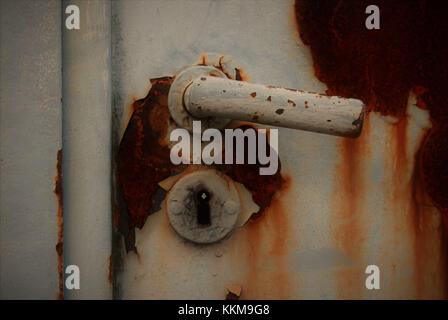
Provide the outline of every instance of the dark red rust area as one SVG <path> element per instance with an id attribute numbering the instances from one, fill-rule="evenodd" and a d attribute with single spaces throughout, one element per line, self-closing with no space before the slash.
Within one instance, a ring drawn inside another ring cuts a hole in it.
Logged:
<path id="1" fill-rule="evenodd" d="M 448 5 L 447 1 L 401 0 L 392 1 L 380 0 L 374 2 L 380 9 L 380 30 L 366 30 L 365 23 L 367 16 L 365 9 L 372 1 L 326 0 L 296 0 L 295 7 L 296 18 L 300 35 L 304 43 L 310 46 L 316 76 L 328 86 L 328 94 L 357 98 L 367 102 L 367 109 L 406 119 L 407 102 L 410 90 L 417 94 L 418 106 L 429 110 L 433 126 L 422 144 L 418 153 L 420 166 L 416 168 L 421 176 L 426 191 L 441 210 L 448 213 L 448 89 L 448 46 L 446 38 L 448 31 Z"/>
<path id="2" fill-rule="evenodd" d="M 58 270 L 59 292 L 57 298 L 60 300 L 64 299 L 63 292 L 63 190 L 62 159 L 62 150 L 60 149 L 57 153 L 57 173 L 55 179 L 55 185 L 54 192 L 58 200 L 58 241 L 55 247 L 58 257 Z"/>
<path id="3" fill-rule="evenodd" d="M 173 79 L 170 76 L 151 80 L 152 86 L 149 92 L 145 98 L 135 101 L 133 105 L 134 110 L 119 147 L 118 156 L 117 179 L 123 204 L 127 212 L 127 217 L 119 217 L 117 222 L 126 221 L 129 232 L 124 232 L 127 242 L 132 244 L 127 249 L 133 249 L 134 235 L 134 228 L 143 226 L 148 215 L 155 210 L 153 197 L 159 189 L 158 183 L 168 177 L 176 171 L 176 167 L 170 161 L 170 150 L 165 141 L 170 123 L 170 116 L 167 101 L 168 92 Z"/>
<path id="4" fill-rule="evenodd" d="M 274 195 L 279 190 L 280 190 L 284 181 L 281 174 L 281 168 L 280 159 L 278 159 L 278 171 L 273 175 L 260 175 L 260 168 L 264 166 L 260 164 L 257 154 L 257 160 L 255 164 L 248 164 L 248 152 L 247 143 L 245 143 L 245 155 L 244 164 L 236 164 L 236 157 L 234 152 L 233 165 L 218 165 L 216 169 L 221 171 L 234 180 L 242 184 L 251 192 L 253 201 L 261 208 L 252 218 L 256 218 L 260 216 L 266 208 L 270 206 Z M 250 128 L 257 129 L 249 125 L 245 124 L 237 127 L 244 131 Z M 268 143 L 266 138 L 266 150 L 270 150 L 273 152 Z M 258 145 L 258 139 L 255 144 Z"/>

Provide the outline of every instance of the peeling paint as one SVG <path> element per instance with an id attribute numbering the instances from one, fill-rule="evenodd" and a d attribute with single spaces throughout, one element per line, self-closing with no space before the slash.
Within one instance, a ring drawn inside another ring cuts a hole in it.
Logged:
<path id="1" fill-rule="evenodd" d="M 239 300 L 240 296 L 241 296 L 242 288 L 240 285 L 230 285 L 226 287 L 227 291 L 226 300 Z"/>
<path id="2" fill-rule="evenodd" d="M 169 157 L 169 149 L 166 138 L 171 121 L 167 105 L 167 96 L 172 80 L 170 76 L 151 80 L 152 86 L 148 94 L 145 98 L 135 101 L 133 105 L 134 111 L 121 141 L 118 153 L 117 179 L 119 186 L 120 193 L 127 207 L 119 212 L 127 212 L 127 215 L 119 214 L 118 223 L 120 232 L 124 235 L 127 250 L 135 250 L 135 227 L 141 228 L 144 224 L 148 215 L 158 209 L 153 197 L 160 189 L 157 183 L 182 169 L 182 165 L 177 167 L 172 164 Z"/>

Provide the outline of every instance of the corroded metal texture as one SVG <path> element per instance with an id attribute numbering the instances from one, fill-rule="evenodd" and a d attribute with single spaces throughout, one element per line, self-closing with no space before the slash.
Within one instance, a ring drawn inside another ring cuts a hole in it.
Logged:
<path id="1" fill-rule="evenodd" d="M 444 2 L 416 1 L 398 1 L 393 3 L 386 1 L 378 1 L 377 5 L 381 8 L 382 29 L 371 32 L 367 30 L 358 31 L 365 17 L 362 13 L 369 1 L 360 1 L 356 3 L 349 1 L 304 1 L 298 0 L 295 7 L 300 34 L 304 42 L 310 46 L 314 62 L 316 76 L 329 86 L 328 92 L 351 97 L 358 97 L 367 101 L 370 110 L 397 117 L 397 138 L 404 142 L 407 137 L 405 133 L 408 124 L 407 103 L 410 92 L 417 96 L 417 107 L 429 111 L 432 127 L 426 135 L 418 156 L 421 167 L 416 167 L 415 175 L 421 175 L 425 190 L 442 211 L 448 211 L 448 168 L 446 164 L 448 160 L 448 126 L 446 119 L 448 114 L 446 85 L 448 78 L 448 46 L 443 36 L 448 30 L 448 21 L 441 12 L 446 12 L 448 5 Z M 397 156 L 403 156 L 404 144 L 397 151 Z"/>
<path id="2" fill-rule="evenodd" d="M 410 216 L 407 230 L 414 231 L 415 269 L 413 277 L 416 284 L 416 297 L 440 297 L 437 292 L 448 285 L 445 273 L 448 254 L 444 238 L 439 238 L 440 244 L 430 242 L 428 233 L 433 232 L 440 236 L 448 231 L 448 224 L 443 231 L 441 218 L 430 206 L 436 206 L 442 214 L 448 214 L 448 136 L 447 113 L 448 47 L 444 35 L 448 30 L 448 22 L 444 14 L 448 8 L 447 3 L 424 1 L 379 1 L 375 3 L 381 9 L 381 29 L 371 32 L 367 30 L 359 31 L 365 19 L 363 13 L 369 1 L 307 1 L 297 0 L 295 6 L 300 36 L 311 49 L 316 76 L 328 86 L 328 93 L 361 98 L 368 103 L 368 109 L 384 116 L 391 116 L 394 122 L 386 126 L 389 148 L 380 153 L 386 158 L 393 157 L 392 167 L 386 165 L 387 173 L 393 172 L 389 186 L 394 189 L 390 194 L 399 210 L 391 210 L 390 214 Z M 345 193 L 352 197 L 344 211 L 352 213 L 367 202 L 365 188 L 371 184 L 362 166 L 368 159 L 367 144 L 361 141 L 345 141 L 341 146 L 350 182 Z M 424 127 L 420 131 L 412 127 L 421 111 L 416 109 L 425 110 L 428 118 L 418 124 Z M 433 231 L 427 224 L 427 219 L 438 219 Z M 372 135 L 380 132 L 380 126 L 371 126 Z M 430 281 L 441 283 L 439 289 L 434 288 Z M 356 228 L 351 228 L 352 236 L 356 236 Z M 430 275 L 434 268 L 438 270 L 437 274 Z M 410 97 L 415 100 L 409 107 Z M 439 251 L 434 258 L 433 250 Z"/>
<path id="3" fill-rule="evenodd" d="M 441 73 L 437 83 L 427 82 L 414 89 L 417 75 L 431 74 L 433 60 L 422 59 L 421 71 L 413 69 L 420 61 L 406 61 L 420 48 L 412 43 L 403 47 L 391 45 L 422 38 L 410 23 L 389 25 L 414 10 L 407 9 L 391 19 L 386 12 L 396 5 L 378 1 L 386 10 L 382 22 L 383 31 L 368 36 L 372 44 L 364 44 L 364 8 L 351 2 L 358 16 L 345 20 L 351 13 L 345 2 L 245 1 L 130 2 L 117 0 L 113 5 L 113 62 L 116 118 L 114 132 L 118 138 L 127 124 L 131 110 L 124 107 L 135 97 L 144 97 L 148 91 L 147 77 L 174 75 L 195 62 L 202 52 L 224 52 L 247 62 L 244 72 L 255 83 L 270 83 L 277 86 L 358 98 L 367 102 L 370 111 L 360 139 L 353 140 L 279 128 L 279 157 L 281 161 L 281 175 L 261 181 L 257 171 L 234 164 L 228 176 L 245 186 L 241 192 L 242 204 L 256 203 L 262 210 L 258 217 L 237 228 L 231 237 L 212 245 L 195 245 L 180 238 L 170 226 L 163 208 L 148 217 L 143 227 L 135 231 L 138 255 L 131 252 L 124 256 L 123 271 L 116 276 L 121 298 L 153 298 L 224 299 L 230 285 L 238 285 L 240 298 L 350 298 L 372 299 L 385 298 L 446 298 L 446 245 L 441 212 L 443 203 L 428 186 L 432 176 L 439 174 L 433 181 L 443 191 L 444 166 L 436 162 L 428 167 L 436 173 L 416 175 L 416 167 L 424 171 L 426 161 L 435 155 L 420 148 L 423 142 L 440 160 L 444 151 L 430 137 L 443 137 L 443 125 L 435 119 L 443 119 L 445 110 L 431 105 L 444 105 L 438 93 L 446 82 Z M 365 269 L 372 263 L 381 268 L 381 290 L 367 290 L 365 286 Z M 433 55 L 440 61 L 445 47 L 435 40 L 428 48 L 441 49 Z M 389 73 L 374 67 L 384 63 L 392 68 Z M 424 2 L 411 2 L 410 6 L 418 11 Z M 380 33 L 387 36 L 390 46 L 380 41 Z M 372 53 L 359 60 L 356 54 L 364 51 Z M 344 66 L 343 72 L 334 73 L 332 68 Z M 398 30 L 388 38 L 386 30 Z M 436 9 L 426 7 L 426 15 Z M 356 29 L 349 23 L 360 23 Z M 183 29 L 182 35 L 174 30 Z"/>
<path id="4" fill-rule="evenodd" d="M 134 111 L 120 145 L 118 156 L 117 179 L 121 196 L 125 203 L 125 207 L 116 215 L 117 226 L 125 237 L 127 250 L 135 250 L 134 227 L 142 228 L 148 215 L 159 209 L 161 201 L 165 195 L 158 183 L 181 169 L 171 164 L 169 157 L 169 146 L 166 139 L 170 122 L 170 118 L 167 103 L 167 96 L 172 80 L 171 76 L 152 80 L 152 87 L 146 98 L 136 101 L 133 105 Z M 157 191 L 162 192 L 158 199 L 152 199 Z"/>

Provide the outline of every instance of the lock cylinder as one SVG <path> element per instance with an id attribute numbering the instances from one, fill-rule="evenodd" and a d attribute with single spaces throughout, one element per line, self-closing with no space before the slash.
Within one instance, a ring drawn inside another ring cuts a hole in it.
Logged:
<path id="1" fill-rule="evenodd" d="M 217 242 L 231 233 L 237 222 L 240 211 L 240 199 L 236 188 L 232 180 L 218 171 L 210 169 L 205 169 L 192 172 L 179 179 L 171 189 L 167 196 L 166 208 L 168 217 L 172 227 L 179 235 L 186 239 L 196 243 L 204 244 Z"/>

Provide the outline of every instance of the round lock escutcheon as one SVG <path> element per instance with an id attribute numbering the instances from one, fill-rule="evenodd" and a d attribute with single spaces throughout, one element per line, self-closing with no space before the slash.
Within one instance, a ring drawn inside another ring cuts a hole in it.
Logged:
<path id="1" fill-rule="evenodd" d="M 166 208 L 168 217 L 172 227 L 179 235 L 186 239 L 196 243 L 204 244 L 217 242 L 230 234 L 236 225 L 240 211 L 241 204 L 238 192 L 232 180 L 218 171 L 209 169 L 211 170 L 202 170 L 193 172 L 179 179 L 169 192 L 167 196 Z"/>

